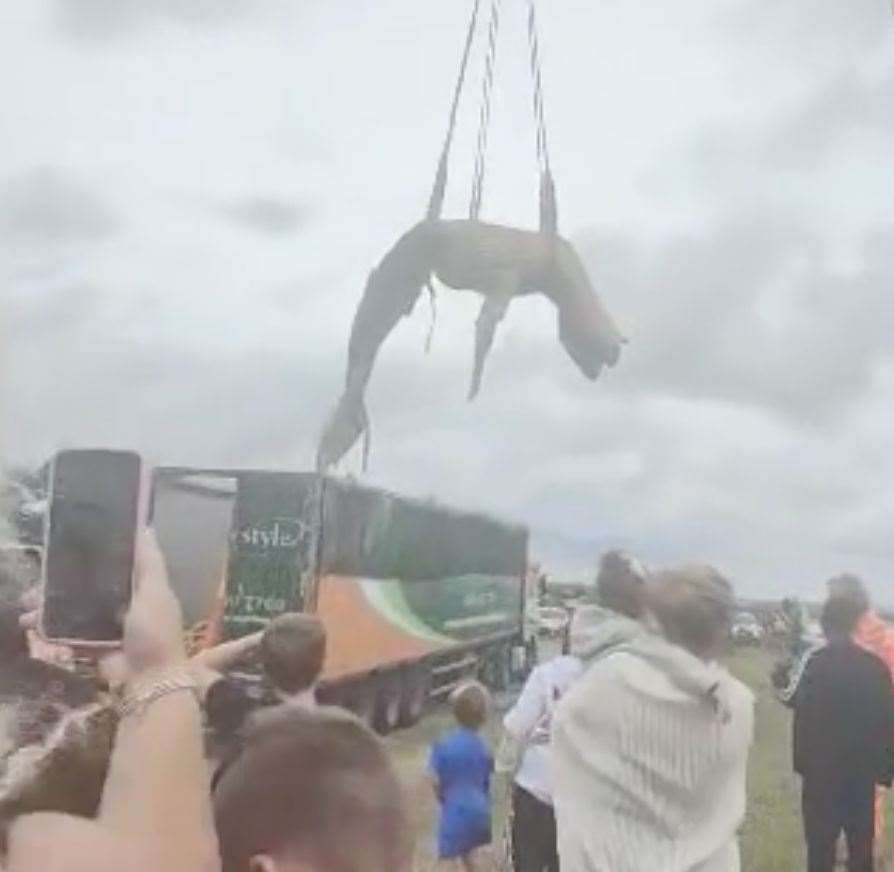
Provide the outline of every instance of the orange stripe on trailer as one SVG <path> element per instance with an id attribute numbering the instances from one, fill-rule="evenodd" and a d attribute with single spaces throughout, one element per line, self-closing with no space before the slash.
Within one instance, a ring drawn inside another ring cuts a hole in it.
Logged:
<path id="1" fill-rule="evenodd" d="M 316 613 L 323 620 L 327 633 L 327 657 L 323 674 L 324 681 L 364 672 L 391 663 L 418 658 L 438 650 L 439 646 L 412 635 L 388 620 L 369 603 L 357 578 L 327 575 L 320 580 Z"/>

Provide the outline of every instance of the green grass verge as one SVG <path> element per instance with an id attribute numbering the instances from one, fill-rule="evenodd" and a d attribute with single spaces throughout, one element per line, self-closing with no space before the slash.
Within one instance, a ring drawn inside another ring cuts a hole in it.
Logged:
<path id="1" fill-rule="evenodd" d="M 749 759 L 747 812 L 741 833 L 741 845 L 744 872 L 791 872 L 804 867 L 805 862 L 800 813 L 799 783 L 792 771 L 791 754 L 791 711 L 776 700 L 769 679 L 771 659 L 765 652 L 753 649 L 740 649 L 731 657 L 728 665 L 733 673 L 750 686 L 755 695 L 755 736 Z"/>

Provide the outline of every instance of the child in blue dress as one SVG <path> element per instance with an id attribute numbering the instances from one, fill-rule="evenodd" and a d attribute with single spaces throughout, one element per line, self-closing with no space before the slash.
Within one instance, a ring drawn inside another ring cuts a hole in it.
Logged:
<path id="1" fill-rule="evenodd" d="M 440 806 L 438 833 L 438 855 L 440 860 L 459 864 L 462 869 L 472 872 L 480 867 L 475 858 L 477 850 L 491 842 L 491 809 L 490 782 L 493 765 L 492 754 L 477 732 L 486 721 L 489 705 L 489 695 L 483 686 L 475 681 L 458 686 L 451 697 L 452 708 L 458 727 L 434 743 L 431 750 L 429 769 Z"/>

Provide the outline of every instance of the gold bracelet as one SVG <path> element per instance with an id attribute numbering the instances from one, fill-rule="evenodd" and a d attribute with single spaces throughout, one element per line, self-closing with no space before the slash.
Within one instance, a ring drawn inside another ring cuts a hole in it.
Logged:
<path id="1" fill-rule="evenodd" d="M 118 715 L 122 719 L 135 714 L 140 715 L 154 702 L 173 693 L 188 691 L 192 693 L 197 703 L 201 704 L 201 696 L 197 681 L 187 672 L 177 672 L 162 678 L 125 696 L 118 705 Z"/>

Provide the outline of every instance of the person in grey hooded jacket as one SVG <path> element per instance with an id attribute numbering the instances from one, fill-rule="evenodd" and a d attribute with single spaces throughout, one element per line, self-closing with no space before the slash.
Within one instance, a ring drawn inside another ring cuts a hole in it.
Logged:
<path id="1" fill-rule="evenodd" d="M 586 672 L 559 702 L 553 721 L 551 759 L 561 872 L 738 872 L 740 864 L 736 833 L 744 815 L 746 763 L 753 730 L 753 698 L 751 692 L 715 661 L 728 637 L 733 595 L 729 583 L 711 567 L 693 566 L 649 576 L 649 607 L 660 632 L 636 631 L 619 643 L 595 646 Z"/>

